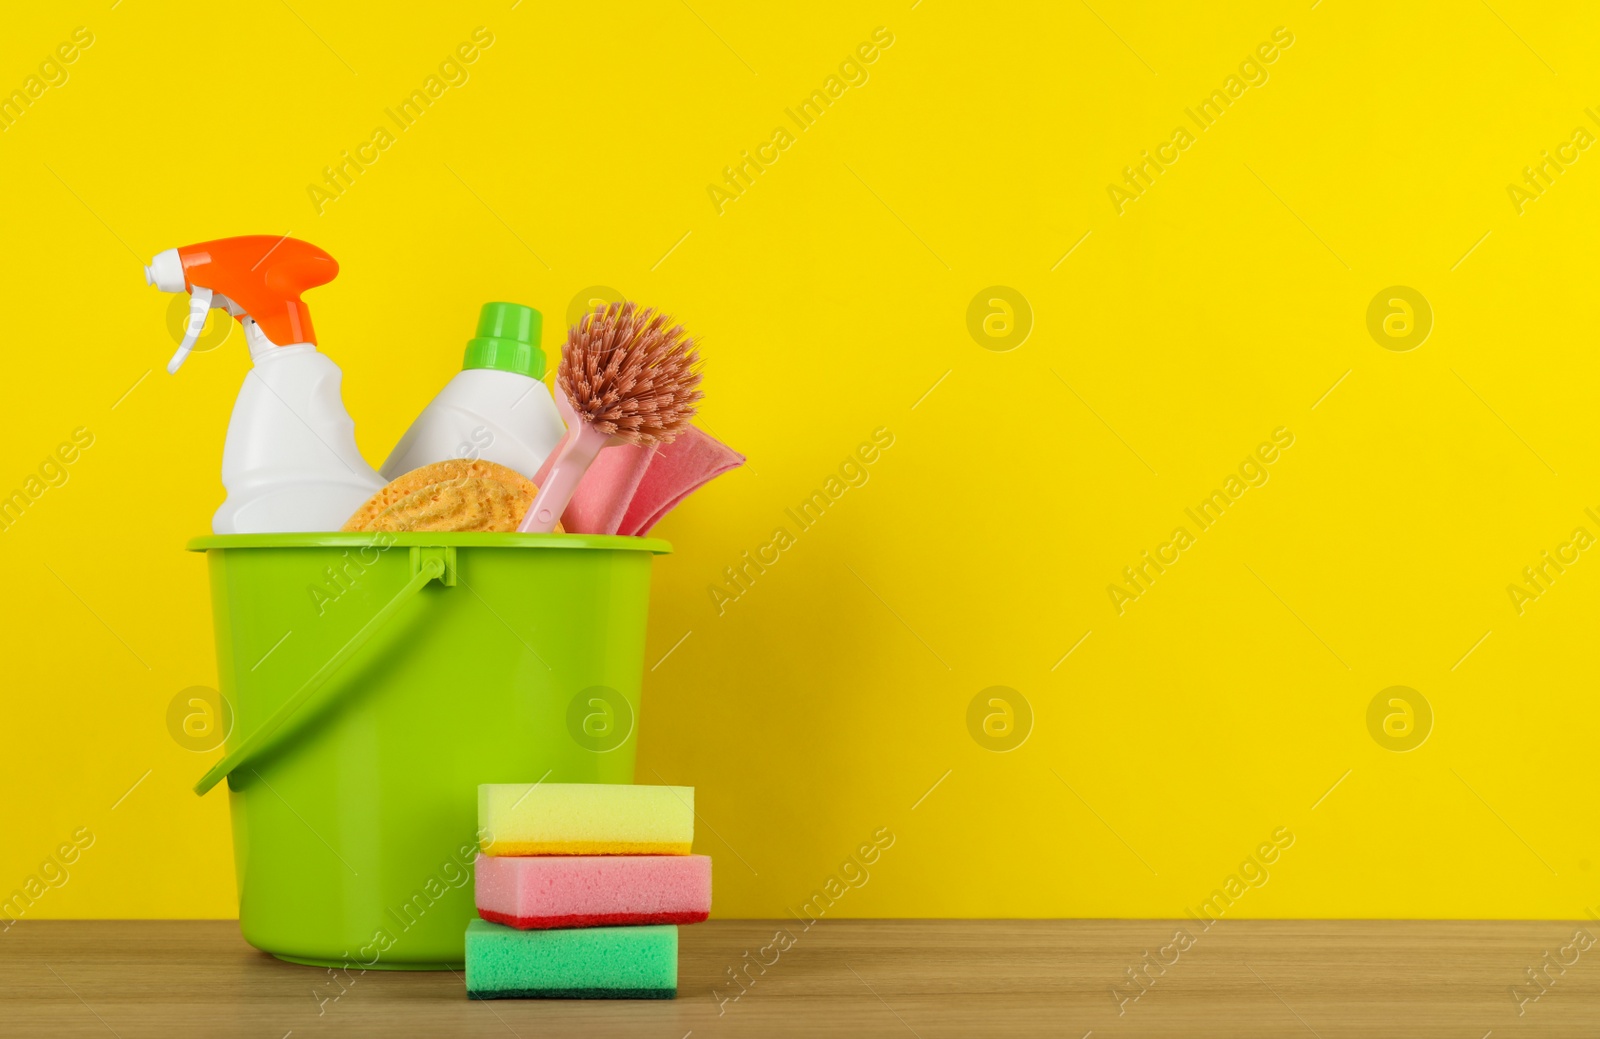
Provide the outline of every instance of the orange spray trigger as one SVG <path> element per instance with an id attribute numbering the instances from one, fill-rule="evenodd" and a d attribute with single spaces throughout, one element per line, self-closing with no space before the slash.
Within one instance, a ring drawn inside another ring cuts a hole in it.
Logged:
<path id="1" fill-rule="evenodd" d="M 232 305 L 225 308 L 238 319 L 252 318 L 272 345 L 317 344 L 309 310 L 299 297 L 306 290 L 329 282 L 338 274 L 338 261 L 318 247 L 293 238 L 264 235 L 253 235 L 220 239 L 168 250 L 156 256 L 146 271 L 147 281 L 166 292 L 188 291 L 197 294 L 191 309 L 200 310 L 199 288 Z M 188 352 L 182 346 L 169 369 L 174 370 Z M 206 308 L 220 304 L 207 298 Z M 195 314 L 191 314 L 190 328 L 195 328 Z"/>

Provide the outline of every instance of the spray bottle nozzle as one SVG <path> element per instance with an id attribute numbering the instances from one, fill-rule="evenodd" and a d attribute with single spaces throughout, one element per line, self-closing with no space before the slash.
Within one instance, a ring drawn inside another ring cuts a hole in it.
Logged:
<path id="1" fill-rule="evenodd" d="M 143 267 L 147 285 L 153 285 L 161 291 L 174 293 L 185 291 L 188 287 L 185 275 L 185 265 L 178 249 L 174 248 L 165 250 L 154 257 L 150 265 Z"/>
<path id="2" fill-rule="evenodd" d="M 288 346 L 301 343 L 316 344 L 308 309 L 299 297 L 303 291 L 331 280 L 338 272 L 337 262 L 320 248 L 292 238 L 256 235 L 214 240 L 161 252 L 144 269 L 147 283 L 165 292 L 192 292 L 186 335 L 167 368 L 175 373 L 195 345 L 209 310 L 218 307 L 237 318 L 251 318 L 258 325 L 263 345 Z"/>

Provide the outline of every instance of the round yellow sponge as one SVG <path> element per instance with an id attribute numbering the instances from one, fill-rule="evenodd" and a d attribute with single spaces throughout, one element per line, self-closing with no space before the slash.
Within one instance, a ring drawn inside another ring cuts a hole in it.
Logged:
<path id="1" fill-rule="evenodd" d="M 362 506 L 343 527 L 343 531 L 494 532 L 514 532 L 538 491 L 530 480 L 510 468 L 485 460 L 457 459 L 434 463 L 408 472 L 386 485 Z"/>

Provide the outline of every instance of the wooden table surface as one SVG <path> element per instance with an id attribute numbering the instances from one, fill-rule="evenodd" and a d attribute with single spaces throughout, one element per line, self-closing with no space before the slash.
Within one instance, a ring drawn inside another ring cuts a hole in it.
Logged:
<path id="1" fill-rule="evenodd" d="M 22 921 L 0 936 L 0 1034 L 8 1036 L 236 1036 L 275 1039 L 322 1036 L 637 1036 L 659 1039 L 806 1036 L 984 1037 L 1301 1036 L 1507 1037 L 1600 1035 L 1600 947 L 1589 949 L 1600 930 L 1595 922 L 1220 922 L 1207 933 L 1187 921 L 840 921 L 821 922 L 780 953 L 770 942 L 785 922 L 715 921 L 681 930 L 680 990 L 677 1001 L 468 1001 L 458 974 L 368 972 L 343 981 L 344 993 L 320 969 L 284 964 L 245 945 L 233 921 Z M 748 962 L 756 980 L 742 994 L 726 973 Z M 1149 950 L 1142 996 L 1126 970 L 1140 971 Z M 770 964 L 762 974 L 752 958 L 765 946 Z M 1542 992 L 1527 973 L 1545 965 Z M 1178 928 L 1191 940 L 1172 944 Z"/>

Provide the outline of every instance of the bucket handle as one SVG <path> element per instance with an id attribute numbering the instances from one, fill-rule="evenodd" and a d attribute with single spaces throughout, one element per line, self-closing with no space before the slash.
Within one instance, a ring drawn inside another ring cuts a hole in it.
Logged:
<path id="1" fill-rule="evenodd" d="M 411 551 L 414 574 L 410 581 L 404 586 L 313 675 L 252 733 L 207 772 L 194 786 L 194 792 L 201 797 L 262 748 L 272 735 L 301 710 L 320 688 L 380 629 L 386 624 L 402 605 L 431 581 L 438 579 L 447 584 L 454 584 L 453 548 L 427 550 L 413 547 Z"/>

